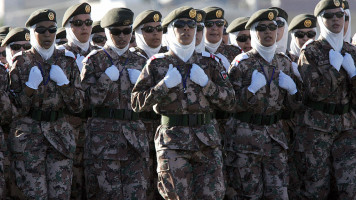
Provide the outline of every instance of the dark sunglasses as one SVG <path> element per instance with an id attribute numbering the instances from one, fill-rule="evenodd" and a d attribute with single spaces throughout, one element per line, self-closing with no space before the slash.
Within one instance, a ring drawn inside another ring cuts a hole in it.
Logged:
<path id="1" fill-rule="evenodd" d="M 334 17 L 334 15 L 338 18 L 342 18 L 344 16 L 344 12 L 340 11 L 339 12 L 331 13 L 325 13 L 321 16 L 326 19 L 330 19 Z"/>
<path id="2" fill-rule="evenodd" d="M 0 51 L 0 55 L 3 55 L 1 56 L 6 57 L 6 51 L 2 51 L 1 53 Z"/>
<path id="3" fill-rule="evenodd" d="M 300 31 L 296 31 L 298 32 L 294 32 L 296 33 L 294 34 L 296 37 L 302 39 L 300 38 L 304 38 L 305 34 L 308 38 L 312 38 L 316 36 L 316 32 L 312 31 L 304 32 Z"/>
<path id="4" fill-rule="evenodd" d="M 80 20 L 76 20 L 70 21 L 70 23 L 77 27 L 81 27 L 84 23 L 86 26 L 91 26 L 93 24 L 93 20 L 88 19 L 84 21 Z"/>
<path id="5" fill-rule="evenodd" d="M 223 21 L 205 21 L 204 23 L 206 27 L 210 27 L 209 28 L 214 26 L 214 23 L 217 27 L 221 27 L 224 26 L 225 22 Z"/>
<path id="6" fill-rule="evenodd" d="M 21 46 L 24 50 L 28 50 L 31 49 L 32 45 L 31 47 L 31 44 L 27 43 L 28 44 L 11 44 L 10 47 L 13 51 L 17 51 L 21 49 Z"/>
<path id="7" fill-rule="evenodd" d="M 246 42 L 248 39 L 251 40 L 251 36 L 249 35 L 250 36 L 244 35 L 240 35 L 242 36 L 237 36 L 236 39 L 236 41 L 241 42 Z"/>
<path id="8" fill-rule="evenodd" d="M 276 21 L 278 28 L 284 27 L 285 23 L 281 20 L 278 20 Z"/>
<path id="9" fill-rule="evenodd" d="M 185 20 L 178 20 L 174 22 L 173 21 L 173 26 L 176 28 L 181 28 L 185 27 L 186 24 L 189 28 L 195 28 L 197 25 L 195 21 L 191 20 L 183 21 Z"/>
<path id="10" fill-rule="evenodd" d="M 197 32 L 203 31 L 204 27 L 205 26 L 199 25 L 197 25 Z"/>
<path id="11" fill-rule="evenodd" d="M 147 26 L 140 29 L 147 33 L 151 33 L 154 32 L 155 29 L 157 32 L 161 32 L 163 31 L 163 27 L 160 25 L 159 25 L 155 27 L 151 26 Z"/>
<path id="12" fill-rule="evenodd" d="M 266 31 L 267 29 L 267 28 L 271 31 L 275 31 L 277 29 L 277 25 L 270 23 L 272 24 L 268 24 L 268 25 L 263 24 L 256 26 L 256 27 L 255 29 L 260 32 Z"/>
<path id="13" fill-rule="evenodd" d="M 35 29 L 35 33 L 36 32 L 40 34 L 43 34 L 47 31 L 52 34 L 55 33 L 56 33 L 57 29 L 57 27 L 53 26 L 51 27 L 38 27 Z"/>
<path id="14" fill-rule="evenodd" d="M 349 16 L 347 15 L 345 15 L 345 21 L 349 21 Z"/>
<path id="15" fill-rule="evenodd" d="M 55 44 L 60 45 L 62 45 L 68 42 L 66 41 L 60 41 Z"/>
<path id="16" fill-rule="evenodd" d="M 97 43 L 101 43 L 107 40 L 106 37 L 102 36 L 95 36 L 97 37 L 93 37 L 92 40 L 93 42 Z"/>
<path id="17" fill-rule="evenodd" d="M 130 27 L 131 28 L 126 28 L 122 30 L 121 29 L 111 28 L 109 29 L 111 34 L 114 35 L 120 35 L 122 33 L 125 35 L 127 35 L 131 33 L 132 32 L 132 28 Z"/>

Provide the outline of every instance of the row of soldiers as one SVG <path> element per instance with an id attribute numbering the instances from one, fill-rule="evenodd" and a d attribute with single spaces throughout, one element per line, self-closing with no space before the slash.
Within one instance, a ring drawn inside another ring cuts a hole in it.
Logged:
<path id="1" fill-rule="evenodd" d="M 0 50 L 1 72 L 0 109 L 1 131 L 0 144 L 1 194 L 3 198 L 26 199 L 263 199 L 356 199 L 356 156 L 355 69 L 356 47 L 350 44 L 350 14 L 348 2 L 339 0 L 321 0 L 315 7 L 314 14 L 300 14 L 288 24 L 288 13 L 282 9 L 274 7 L 257 11 L 250 17 L 238 17 L 227 26 L 223 8 L 207 7 L 201 10 L 186 6 L 175 9 L 162 19 L 160 11 L 146 10 L 135 17 L 129 8 L 113 8 L 95 25 L 90 17 L 91 7 L 87 2 L 69 7 L 62 18 L 62 29 L 57 29 L 57 16 L 53 9 L 40 9 L 31 14 L 26 23 L 26 28 L 0 28 L 2 43 Z M 290 51 L 287 50 L 288 32 L 292 33 Z M 320 38 L 315 40 L 317 23 L 320 28 Z M 223 42 L 224 35 L 230 37 Z"/>

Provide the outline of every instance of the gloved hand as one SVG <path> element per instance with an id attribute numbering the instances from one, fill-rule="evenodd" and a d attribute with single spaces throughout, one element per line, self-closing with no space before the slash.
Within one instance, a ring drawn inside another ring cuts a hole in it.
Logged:
<path id="1" fill-rule="evenodd" d="M 81 73 L 83 66 L 82 60 L 83 61 L 85 57 L 86 56 L 82 56 L 79 54 L 77 54 L 76 61 L 78 68 L 80 72 Z"/>
<path id="2" fill-rule="evenodd" d="M 226 70 L 226 72 L 228 72 L 230 67 L 230 63 L 228 59 L 223 55 L 220 53 L 215 55 L 221 60 L 221 61 Z"/>
<path id="3" fill-rule="evenodd" d="M 118 69 L 115 65 L 113 65 L 111 66 L 105 70 L 105 74 L 113 81 L 117 81 L 118 80 L 120 75 L 120 71 Z"/>
<path id="4" fill-rule="evenodd" d="M 290 94 L 292 95 L 296 93 L 297 91 L 296 85 L 295 83 L 290 76 L 287 75 L 280 70 L 279 79 L 279 86 L 284 89 L 286 89 L 289 93 Z"/>
<path id="5" fill-rule="evenodd" d="M 298 68 L 298 64 L 294 62 L 292 62 L 292 67 L 294 75 L 302 82 L 303 82 L 299 71 Z"/>
<path id="6" fill-rule="evenodd" d="M 251 83 L 249 87 L 248 86 L 248 90 L 254 94 L 261 88 L 267 84 L 267 82 L 265 76 L 261 73 L 256 70 L 254 70 L 252 74 Z"/>
<path id="7" fill-rule="evenodd" d="M 331 65 L 338 71 L 340 70 L 341 65 L 343 62 L 343 58 L 342 54 L 332 49 L 329 52 L 329 60 Z"/>
<path id="8" fill-rule="evenodd" d="M 35 66 L 31 68 L 28 80 L 25 84 L 30 88 L 37 90 L 38 88 L 38 87 L 43 80 L 43 78 L 41 72 L 37 66 Z"/>
<path id="9" fill-rule="evenodd" d="M 62 86 L 66 84 L 69 84 L 69 81 L 61 68 L 57 65 L 53 65 L 51 66 L 50 75 L 50 79 L 57 83 L 58 86 Z"/>
<path id="10" fill-rule="evenodd" d="M 195 64 L 193 64 L 191 70 L 190 75 L 190 79 L 195 83 L 203 87 L 205 87 L 207 84 L 209 79 L 208 78 L 208 77 L 204 71 L 201 67 Z"/>
<path id="11" fill-rule="evenodd" d="M 351 78 L 356 75 L 356 70 L 353 58 L 352 57 L 349 53 L 345 53 L 345 57 L 344 55 L 342 65 L 343 67 L 347 72 L 350 78 Z"/>
<path id="12" fill-rule="evenodd" d="M 132 84 L 135 84 L 137 81 L 138 77 L 139 77 L 141 72 L 139 70 L 135 69 L 127 69 L 128 71 L 129 77 Z"/>
<path id="13" fill-rule="evenodd" d="M 172 63 L 171 65 L 170 63 L 169 68 L 164 78 L 164 81 L 167 87 L 168 88 L 172 88 L 176 86 L 180 83 L 182 82 L 182 77 L 180 73 L 179 72 L 176 67 L 173 67 Z"/>

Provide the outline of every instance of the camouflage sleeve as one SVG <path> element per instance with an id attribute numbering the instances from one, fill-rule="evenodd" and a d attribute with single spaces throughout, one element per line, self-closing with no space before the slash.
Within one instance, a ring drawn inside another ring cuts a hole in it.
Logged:
<path id="1" fill-rule="evenodd" d="M 210 102 L 221 109 L 227 111 L 232 109 L 234 104 L 235 104 L 235 93 L 229 80 L 224 68 L 219 64 L 215 62 L 212 62 L 217 64 L 215 65 L 211 65 L 208 67 L 214 69 L 211 71 L 210 78 L 207 84 L 202 90 L 203 94 L 207 97 Z"/>
<path id="2" fill-rule="evenodd" d="M 151 69 L 153 67 L 151 63 L 149 61 L 145 66 L 140 75 L 135 85 L 131 94 L 131 103 L 132 109 L 136 112 L 148 111 L 152 110 L 152 106 L 158 103 L 168 94 L 168 90 L 169 90 L 164 82 L 164 80 L 160 80 L 157 84 L 154 79 L 154 75 Z"/>
<path id="3" fill-rule="evenodd" d="M 1 125 L 10 123 L 12 116 L 12 107 L 13 107 L 11 102 L 9 96 L 6 91 L 0 91 L 0 113 L 1 111 L 0 119 L 0 123 Z"/>
<path id="4" fill-rule="evenodd" d="M 81 76 L 82 86 L 85 92 L 86 97 L 89 101 L 91 105 L 95 106 L 102 105 L 111 87 L 114 82 L 103 72 L 100 70 L 97 72 L 95 68 L 98 67 L 95 61 L 93 61 L 93 57 L 89 58 L 88 58 L 86 62 L 84 62 L 82 71 Z M 98 76 L 96 75 L 99 74 Z"/>
<path id="5" fill-rule="evenodd" d="M 330 65 L 329 61 L 319 62 L 324 64 L 320 65 L 316 62 L 315 55 L 307 49 L 308 50 L 302 50 L 301 54 L 298 61 L 298 69 L 301 75 L 303 82 L 304 95 L 310 99 L 314 101 L 321 101 L 327 98 L 331 94 L 335 92 L 338 88 L 340 83 L 342 80 L 341 75 L 335 68 Z"/>

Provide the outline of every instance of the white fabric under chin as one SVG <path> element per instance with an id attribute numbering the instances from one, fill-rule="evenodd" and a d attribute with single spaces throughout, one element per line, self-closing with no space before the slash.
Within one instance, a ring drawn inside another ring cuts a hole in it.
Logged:
<path id="1" fill-rule="evenodd" d="M 8 44 L 5 49 L 6 53 L 6 57 L 7 63 L 10 65 L 8 66 L 12 66 L 13 63 L 12 58 L 13 60 L 13 56 L 11 52 L 11 47 L 9 46 L 15 43 L 13 42 L 9 44 Z"/>
<path id="2" fill-rule="evenodd" d="M 272 60 L 275 54 L 276 50 L 277 47 L 276 42 L 271 46 L 270 47 L 266 47 L 261 44 L 257 36 L 256 26 L 257 26 L 259 22 L 254 22 L 256 23 L 252 24 L 250 31 L 251 37 L 251 44 L 252 48 L 256 49 L 256 50 L 267 62 L 271 63 Z M 274 22 L 273 20 L 274 24 L 276 24 L 275 20 Z M 276 32 L 276 38 L 277 36 L 277 30 Z"/>
<path id="3" fill-rule="evenodd" d="M 30 30 L 30 42 L 32 46 L 41 56 L 44 60 L 48 60 L 52 55 L 54 51 L 55 47 L 55 40 L 53 40 L 53 42 L 50 48 L 46 49 L 40 46 L 35 36 L 35 32 L 36 24 L 29 28 Z M 56 27 L 56 24 L 55 25 Z"/>
<path id="4" fill-rule="evenodd" d="M 66 33 L 66 37 L 68 41 L 68 44 L 73 45 L 80 47 L 84 52 L 88 51 L 90 42 L 90 38 L 87 42 L 83 43 L 81 43 L 77 38 L 73 32 L 71 27 L 70 25 L 70 21 L 72 21 L 73 17 L 68 20 L 68 21 L 65 25 Z"/>
<path id="5" fill-rule="evenodd" d="M 147 44 L 143 36 L 141 28 L 143 28 L 144 25 L 141 25 L 135 29 L 135 35 L 137 46 L 143 50 L 144 50 L 148 57 L 148 58 L 152 58 L 151 57 L 159 52 L 161 48 L 161 44 L 156 48 L 152 48 L 149 46 Z"/>
<path id="6" fill-rule="evenodd" d="M 340 32 L 338 33 L 334 33 L 327 29 L 327 28 L 323 22 L 323 18 L 322 15 L 323 15 L 325 11 L 323 11 L 317 16 L 317 20 L 320 28 L 321 34 L 320 32 L 320 37 L 325 39 L 333 48 L 336 51 L 340 53 L 343 45 L 344 31 L 344 25 L 342 28 Z M 341 7 L 340 9 L 343 11 L 343 10 Z"/>
<path id="7" fill-rule="evenodd" d="M 108 28 L 106 28 L 104 29 L 105 33 L 107 39 L 106 44 L 107 45 L 120 56 L 124 54 L 128 49 L 129 47 L 129 43 L 122 49 L 116 47 L 116 46 L 113 42 L 110 31 Z M 131 35 L 132 37 L 132 32 Z M 130 38 L 131 40 L 131 37 Z"/>

